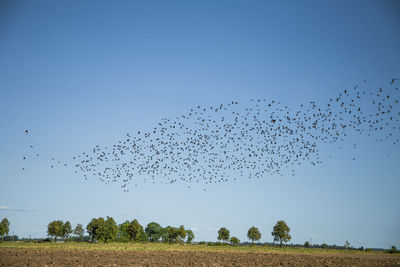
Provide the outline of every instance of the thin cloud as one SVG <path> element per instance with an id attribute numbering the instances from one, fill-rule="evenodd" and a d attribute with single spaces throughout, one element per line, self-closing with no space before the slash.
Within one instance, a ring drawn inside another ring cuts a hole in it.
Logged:
<path id="1" fill-rule="evenodd" d="M 191 228 L 192 231 L 198 231 L 199 229 L 195 227 Z"/>
<path id="2" fill-rule="evenodd" d="M 38 210 L 34 210 L 24 209 L 16 208 L 5 206 L 0 206 L 0 211 L 9 211 L 24 212 L 35 212 Z"/>

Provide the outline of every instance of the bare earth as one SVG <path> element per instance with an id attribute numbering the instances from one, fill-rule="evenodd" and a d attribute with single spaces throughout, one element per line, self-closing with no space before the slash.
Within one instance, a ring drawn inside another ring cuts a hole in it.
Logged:
<path id="1" fill-rule="evenodd" d="M 293 253 L 253 252 L 218 252 L 196 251 L 109 251 L 44 249 L 0 248 L 0 266 L 400 266 L 400 255 L 378 254 L 313 253 L 311 254 Z"/>

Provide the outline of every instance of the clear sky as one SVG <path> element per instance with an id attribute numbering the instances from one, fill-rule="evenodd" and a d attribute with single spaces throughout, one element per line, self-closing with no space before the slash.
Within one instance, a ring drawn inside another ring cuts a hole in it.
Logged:
<path id="1" fill-rule="evenodd" d="M 374 137 L 351 135 L 342 143 L 343 150 L 334 145 L 320 147 L 323 164 L 317 166 L 303 165 L 297 168 L 295 176 L 266 176 L 261 179 L 245 178 L 209 186 L 193 185 L 189 190 L 186 184 L 143 184 L 127 193 L 122 192 L 119 184 L 106 185 L 95 179 L 86 180 L 68 168 L 48 168 L 51 157 L 66 160 L 99 144 L 105 146 L 113 144 L 129 133 L 149 130 L 164 117 L 173 118 L 198 105 L 206 106 L 227 103 L 233 100 L 244 102 L 254 98 L 279 99 L 284 105 L 297 106 L 312 100 L 320 104 L 367 79 L 366 86 L 372 89 L 388 85 L 392 78 L 400 75 L 400 5 L 398 1 L 0 1 L 0 218 L 7 217 L 11 223 L 10 233 L 23 237 L 46 237 L 47 224 L 55 218 L 85 225 L 94 217 L 113 216 L 118 223 L 136 218 L 143 226 L 154 220 L 164 226 L 182 224 L 194 230 L 195 241 L 216 240 L 218 227 L 225 227 L 245 242 L 247 230 L 254 225 L 260 229 L 263 242 L 272 241 L 271 232 L 275 222 L 283 218 L 292 229 L 293 243 L 323 243 L 343 245 L 347 239 L 354 247 L 379 247 L 400 246 L 400 153 L 399 146 L 388 142 L 376 143 Z M 31 144 L 40 156 L 25 163 L 22 159 Z M 356 153 L 351 147 L 356 140 L 358 145 Z M 23 133 L 29 128 L 29 136 Z"/>

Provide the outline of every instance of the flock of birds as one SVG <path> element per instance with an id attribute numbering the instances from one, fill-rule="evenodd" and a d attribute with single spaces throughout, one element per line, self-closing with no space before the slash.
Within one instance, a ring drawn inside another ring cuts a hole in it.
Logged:
<path id="1" fill-rule="evenodd" d="M 163 118 L 152 130 L 145 132 L 139 131 L 135 134 L 126 134 L 125 138 L 110 146 L 95 145 L 91 150 L 74 156 L 68 164 L 52 158 L 50 167 L 71 165 L 76 173 L 82 174 L 83 178 L 96 177 L 106 184 L 119 181 L 123 190 L 128 191 L 127 185 L 131 183 L 138 187 L 139 182 L 148 182 L 175 183 L 179 181 L 188 183 L 201 182 L 207 184 L 225 182 L 239 177 L 260 178 L 268 174 L 275 175 L 282 175 L 287 172 L 294 176 L 294 167 L 306 163 L 316 165 L 321 163 L 319 149 L 321 143 L 337 143 L 344 140 L 349 131 L 377 136 L 376 141 L 390 140 L 395 144 L 399 143 L 400 118 L 399 97 L 399 82 L 397 78 L 391 80 L 388 87 L 370 91 L 362 89 L 357 85 L 350 89 L 346 89 L 322 105 L 312 101 L 294 109 L 273 100 L 263 99 L 255 99 L 245 104 L 240 104 L 236 101 L 211 107 L 195 106 L 187 112 L 173 119 Z M 25 134 L 30 134 L 26 129 Z"/>

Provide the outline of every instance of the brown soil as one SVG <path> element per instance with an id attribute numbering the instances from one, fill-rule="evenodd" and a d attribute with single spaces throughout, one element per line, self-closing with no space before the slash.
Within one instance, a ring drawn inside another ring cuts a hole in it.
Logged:
<path id="1" fill-rule="evenodd" d="M 264 253 L 242 252 L 216 252 L 194 251 L 126 251 L 104 250 L 106 251 L 76 250 L 44 249 L 0 248 L 0 266 L 400 266 L 400 255 L 378 254 L 317 253 L 308 254 L 294 253 L 276 253 L 268 252 Z"/>

